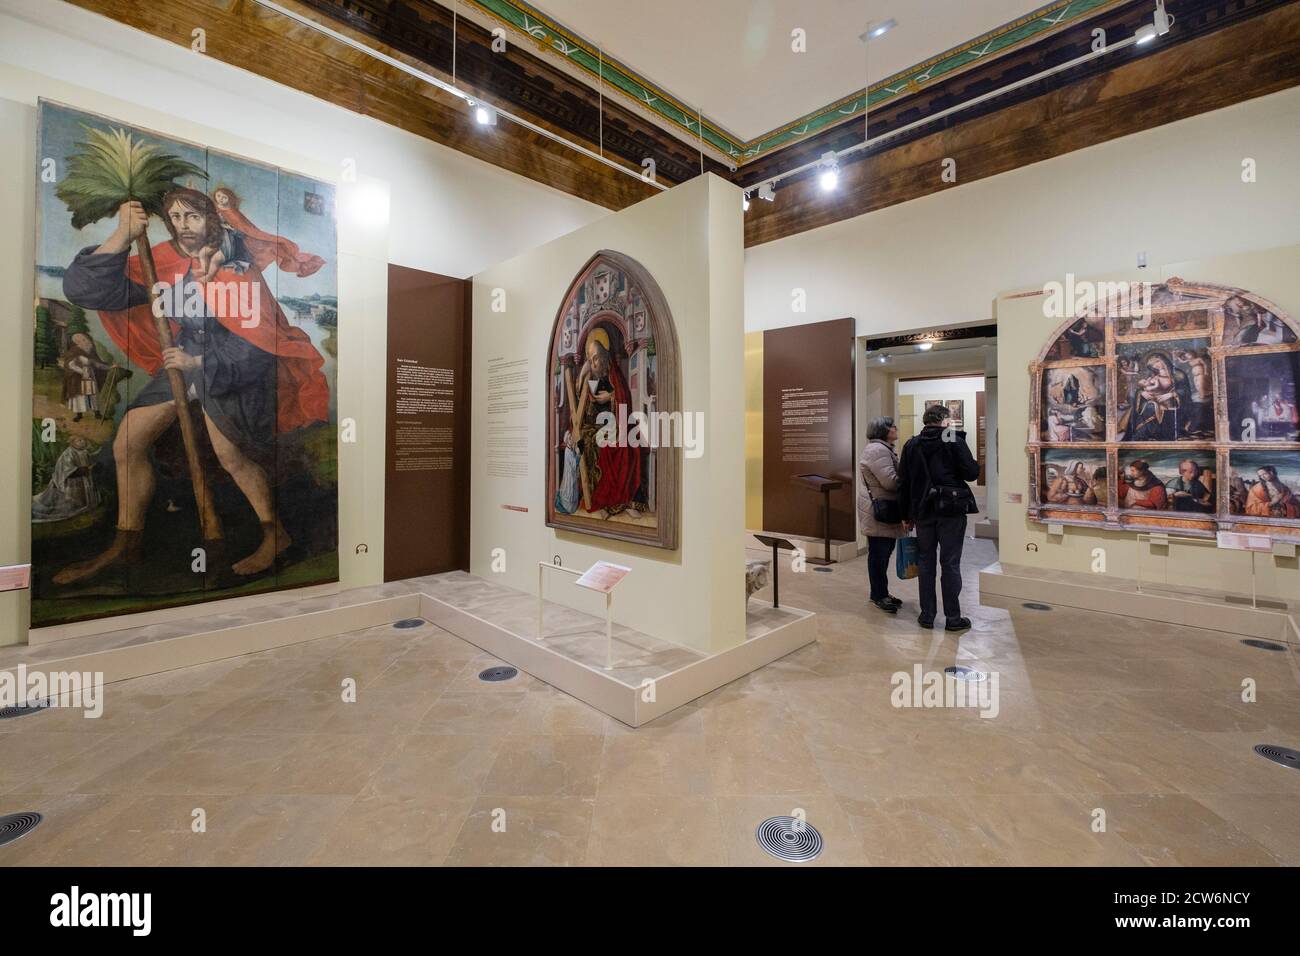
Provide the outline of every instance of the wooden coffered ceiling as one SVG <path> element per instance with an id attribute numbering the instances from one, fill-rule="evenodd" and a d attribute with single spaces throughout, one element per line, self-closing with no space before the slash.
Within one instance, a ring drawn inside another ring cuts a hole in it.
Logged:
<path id="1" fill-rule="evenodd" d="M 746 217 L 746 245 L 767 242 L 1176 120 L 1300 84 L 1300 0 L 1166 0 L 1175 28 L 1158 42 L 1116 51 L 953 114 L 951 108 L 1087 54 L 1099 28 L 1112 38 L 1128 37 L 1151 18 L 1154 0 L 1080 0 L 1080 14 L 1053 29 L 1022 37 L 995 57 L 965 62 L 939 75 L 902 73 L 870 88 L 870 136 L 883 142 L 841 159 L 841 186 L 831 195 L 819 191 L 812 171 L 781 181 L 774 202 L 754 201 Z M 655 194 L 654 186 L 503 118 L 491 131 L 476 127 L 460 99 L 250 0 L 66 0 L 187 48 L 196 26 L 206 29 L 208 55 L 614 210 Z M 503 52 L 492 51 L 491 19 L 455 16 L 454 70 L 455 85 L 639 173 L 650 158 L 659 183 L 671 186 L 708 171 L 746 187 L 863 141 L 860 89 L 856 118 L 797 126 L 798 135 L 765 136 L 764 149 L 738 142 L 681 104 L 656 111 L 640 104 L 635 83 L 618 95 L 611 64 L 596 62 L 608 86 L 584 74 L 578 45 L 558 63 L 552 36 L 510 37 Z M 453 80 L 453 11 L 435 0 L 276 0 L 280 5 L 432 75 Z M 491 13 L 528 5 L 463 0 Z M 939 176 L 946 157 L 958 164 L 955 184 Z"/>

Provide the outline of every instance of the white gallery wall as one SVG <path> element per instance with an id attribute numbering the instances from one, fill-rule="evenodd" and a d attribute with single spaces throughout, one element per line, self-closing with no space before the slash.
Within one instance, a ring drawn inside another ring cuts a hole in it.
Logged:
<path id="1" fill-rule="evenodd" d="M 742 273 L 743 226 L 740 189 L 710 174 L 690 181 L 474 276 L 471 466 L 471 573 L 533 594 L 538 590 L 538 564 L 558 556 L 566 568 L 584 569 L 600 559 L 632 568 L 613 596 L 613 620 L 655 637 L 703 650 L 720 650 L 744 640 L 744 432 Z M 702 456 L 682 458 L 680 547 L 668 550 L 552 529 L 545 526 L 547 366 L 552 327 L 569 286 L 590 258 L 604 248 L 635 258 L 656 280 L 666 299 L 678 335 L 682 412 L 704 414 Z M 508 363 L 527 374 L 522 412 L 493 412 L 493 368 Z M 546 598 L 603 616 L 603 598 L 575 587 L 569 575 L 547 571 Z M 508 469 L 492 466 L 496 448 L 510 438 L 507 428 L 526 429 L 527 452 Z"/>
<path id="2" fill-rule="evenodd" d="M 745 271 L 746 332 L 853 316 L 860 335 L 990 321 L 999 292 L 1056 279 L 1067 273 L 1098 275 L 1132 269 L 1142 251 L 1153 264 L 1274 247 L 1300 241 L 1300 88 L 1295 88 L 1070 153 L 977 182 L 960 183 L 942 192 L 746 250 Z M 796 313 L 790 308 L 796 288 L 806 291 L 807 311 Z M 1254 159 L 1258 181 L 1242 182 L 1242 163 Z"/>
<path id="3" fill-rule="evenodd" d="M 459 277 L 607 215 L 608 211 L 415 136 L 355 114 L 86 11 L 51 0 L 0 0 L 0 162 L 8 173 L 0 183 L 0 332 L 7 347 L 0 351 L 0 566 L 29 560 L 30 514 L 33 260 L 35 243 L 36 103 L 42 97 L 328 181 L 339 181 L 345 159 L 354 163 L 357 182 L 339 184 L 339 417 L 357 421 L 357 443 L 339 447 L 340 587 L 378 583 L 382 579 L 387 276 L 388 262 Z M 0 645 L 25 641 L 29 611 L 26 592 L 0 593 Z M 174 613 L 213 613 L 201 605 Z M 69 634 L 97 627 L 68 625 Z M 367 553 L 355 554 L 358 543 L 368 544 Z"/>

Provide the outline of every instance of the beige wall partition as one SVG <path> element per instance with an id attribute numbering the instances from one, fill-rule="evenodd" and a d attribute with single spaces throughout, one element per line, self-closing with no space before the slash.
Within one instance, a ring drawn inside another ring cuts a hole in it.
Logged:
<path id="1" fill-rule="evenodd" d="M 1156 547 L 1137 539 L 1137 531 L 1109 531 L 1067 526 L 1060 535 L 1048 535 L 1046 525 L 1028 519 L 1030 462 L 1025 449 L 1030 427 L 1030 367 L 1062 320 L 1044 317 L 1042 284 L 1004 294 L 996 301 L 999 330 L 998 394 L 1000 423 L 999 460 L 1000 557 L 1003 565 L 1020 565 L 1047 570 L 1099 574 L 1134 583 L 1140 574 L 1143 583 L 1250 595 L 1250 554 L 1197 546 Z M 1099 276 L 1078 276 L 1076 280 L 1165 282 L 1171 278 L 1236 287 L 1271 300 L 1293 317 L 1300 315 L 1300 245 L 1166 264 L 1152 264 L 1145 270 Z M 1259 596 L 1293 600 L 1300 594 L 1300 569 L 1295 558 L 1262 554 L 1255 556 Z M 1064 275 L 1044 277 L 1044 281 L 1063 281 Z"/>
<path id="2" fill-rule="evenodd" d="M 471 572 L 532 594 L 538 589 L 538 563 L 558 556 L 567 568 L 585 568 L 600 559 L 632 568 L 613 596 L 614 620 L 650 635 L 703 650 L 720 650 L 744 639 L 745 396 L 742 297 L 742 217 L 740 190 L 710 174 L 693 180 L 474 276 L 471 489 Z M 682 459 L 680 547 L 668 550 L 546 527 L 546 382 L 551 330 L 569 285 L 595 252 L 608 249 L 635 259 L 659 283 L 675 324 L 679 348 L 682 412 L 703 414 L 703 455 Z M 603 614 L 601 598 L 573 587 L 566 575 L 551 575 L 545 585 L 547 599 Z M 506 389 L 521 389 L 507 400 Z"/>

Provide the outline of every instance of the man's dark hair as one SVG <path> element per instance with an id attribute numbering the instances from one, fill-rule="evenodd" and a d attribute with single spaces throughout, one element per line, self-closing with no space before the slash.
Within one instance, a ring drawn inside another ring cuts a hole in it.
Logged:
<path id="1" fill-rule="evenodd" d="M 925 409 L 922 419 L 923 425 L 928 426 L 942 424 L 945 419 L 949 417 L 948 409 L 942 405 L 936 405 Z"/>

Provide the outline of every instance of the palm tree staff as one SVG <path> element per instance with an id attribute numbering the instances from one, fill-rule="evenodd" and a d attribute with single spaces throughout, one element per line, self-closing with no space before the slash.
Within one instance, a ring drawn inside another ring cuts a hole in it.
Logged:
<path id="1" fill-rule="evenodd" d="M 120 128 L 107 132 L 83 126 L 88 136 L 80 151 L 68 159 L 68 174 L 56 189 L 56 194 L 72 212 L 72 225 L 76 230 L 118 213 L 119 225 L 110 240 L 125 249 L 134 240 L 163 357 L 197 506 L 204 542 L 218 542 L 224 537 L 200 457 L 183 376 L 168 318 L 157 305 L 157 273 L 147 233 L 149 215 L 162 215 L 161 202 L 182 175 L 207 179 L 206 171 L 152 144 L 144 143 Z M 78 569 L 91 575 L 139 545 L 138 540 L 119 534 L 104 562 L 95 567 Z M 66 583 L 89 575 L 66 569 L 56 576 L 56 583 Z"/>

